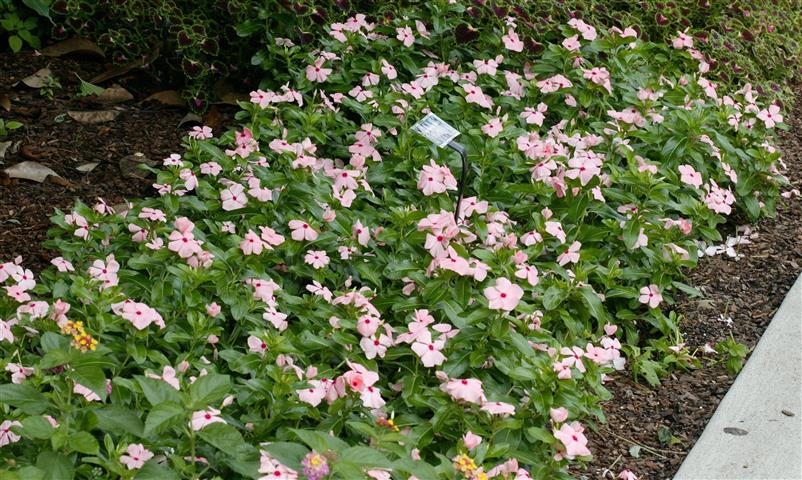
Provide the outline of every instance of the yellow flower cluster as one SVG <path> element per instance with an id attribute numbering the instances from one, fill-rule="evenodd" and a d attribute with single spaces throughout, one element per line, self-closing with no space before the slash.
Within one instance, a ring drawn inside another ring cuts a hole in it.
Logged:
<path id="1" fill-rule="evenodd" d="M 396 425 L 393 419 L 389 419 L 380 417 L 376 419 L 376 423 L 378 426 L 385 427 L 396 432 L 400 431 L 399 427 Z"/>
<path id="2" fill-rule="evenodd" d="M 466 454 L 460 454 L 454 458 L 454 468 L 468 478 L 472 480 L 488 480 L 487 474 L 478 467 L 473 459 Z"/>
<path id="3" fill-rule="evenodd" d="M 83 322 L 79 321 L 74 321 L 68 320 L 62 327 L 62 333 L 72 335 L 73 339 L 72 345 L 75 348 L 85 352 L 89 350 L 95 350 L 98 343 L 92 336 L 85 331 Z"/>

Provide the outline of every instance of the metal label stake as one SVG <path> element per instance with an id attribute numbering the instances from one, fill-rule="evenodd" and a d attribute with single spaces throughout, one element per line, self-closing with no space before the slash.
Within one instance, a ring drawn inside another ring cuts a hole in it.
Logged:
<path id="1" fill-rule="evenodd" d="M 458 198 L 454 214 L 455 222 L 459 222 L 459 213 L 464 194 L 464 190 L 467 178 L 468 166 L 467 152 L 465 146 L 453 140 L 460 135 L 459 131 L 433 113 L 430 113 L 411 127 L 413 131 L 423 136 L 436 145 L 441 148 L 448 147 L 460 154 L 462 161 L 462 168 L 458 190 Z"/>

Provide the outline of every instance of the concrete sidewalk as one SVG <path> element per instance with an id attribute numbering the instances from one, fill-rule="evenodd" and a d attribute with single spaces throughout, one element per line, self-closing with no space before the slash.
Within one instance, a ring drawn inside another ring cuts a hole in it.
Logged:
<path id="1" fill-rule="evenodd" d="M 673 480 L 728 480 L 733 479 L 802 480 L 802 275 L 797 280 L 759 342 L 748 362 L 721 403 L 699 439 Z"/>

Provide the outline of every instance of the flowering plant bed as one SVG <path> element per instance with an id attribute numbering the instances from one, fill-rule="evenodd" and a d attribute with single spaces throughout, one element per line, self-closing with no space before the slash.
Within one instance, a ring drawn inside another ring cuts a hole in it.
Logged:
<path id="1" fill-rule="evenodd" d="M 577 19 L 564 26 L 565 40 L 548 47 L 540 62 L 529 66 L 513 22 L 471 46 L 442 43 L 454 5 L 441 4 L 435 18 L 397 18 L 391 26 L 375 26 L 359 16 L 331 26 L 331 37 L 312 51 L 279 41 L 268 53 L 288 58 L 290 82 L 277 92 L 256 90 L 237 117 L 244 127 L 215 139 L 207 127 L 194 128 L 182 153 L 170 155 L 156 173 L 159 196 L 114 209 L 102 202 L 55 215 L 51 246 L 62 253 L 38 280 L 15 259 L 1 265 L 7 295 L 0 301 L 0 343 L 10 382 L 0 386 L 2 455 L 11 474 L 25 479 L 55 471 L 63 477 L 194 478 L 198 476 L 288 478 L 565 478 L 568 464 L 589 459 L 585 427 L 604 417 L 599 402 L 610 398 L 602 383 L 630 357 L 634 374 L 655 380 L 657 371 L 642 336 L 677 336 L 677 316 L 660 311 L 678 292 L 697 293 L 682 282 L 682 269 L 696 265 L 698 240 L 721 241 L 717 227 L 736 207 L 753 219 L 772 213 L 784 178 L 777 169 L 778 154 L 767 137 L 782 117 L 777 106 L 760 105 L 749 86 L 727 95 L 697 72 L 700 57 L 691 38 L 680 33 L 669 46 L 641 42 L 632 29 L 601 32 Z M 455 216 L 460 158 L 414 134 L 409 127 L 431 111 L 459 129 L 470 163 L 464 197 Z M 674 362 L 681 367 L 692 360 L 679 350 Z"/>

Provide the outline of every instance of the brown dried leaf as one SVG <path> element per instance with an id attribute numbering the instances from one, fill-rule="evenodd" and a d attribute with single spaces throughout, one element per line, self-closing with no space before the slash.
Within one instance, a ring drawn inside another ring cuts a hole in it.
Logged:
<path id="1" fill-rule="evenodd" d="M 13 142 L 11 141 L 3 141 L 5 142 L 0 142 L 0 161 L 1 161 L 5 158 L 6 152 L 10 150 Z"/>
<path id="2" fill-rule="evenodd" d="M 77 122 L 89 124 L 100 123 L 112 121 L 116 119 L 120 112 L 115 110 L 105 110 L 101 111 L 68 111 L 68 115 Z"/>
<path id="3" fill-rule="evenodd" d="M 0 106 L 2 107 L 7 111 L 11 111 L 11 102 L 9 96 L 6 94 L 0 94 Z"/>
<path id="4" fill-rule="evenodd" d="M 140 165 L 144 164 L 152 167 L 157 165 L 157 162 L 149 159 L 142 153 L 136 152 L 138 153 L 121 158 L 119 162 L 119 167 L 123 176 L 133 178 L 144 179 L 152 173 L 139 169 Z"/>
<path id="5" fill-rule="evenodd" d="M 131 71 L 145 66 L 152 62 L 159 57 L 160 52 L 157 44 L 152 53 L 139 58 L 132 61 L 127 64 L 118 66 L 114 66 L 90 80 L 90 83 L 97 84 L 116 77 L 126 74 Z"/>
<path id="6" fill-rule="evenodd" d="M 6 169 L 3 171 L 11 178 L 17 178 L 31 180 L 40 183 L 46 180 L 48 176 L 60 177 L 57 173 L 48 167 L 41 164 L 42 163 L 31 161 L 24 161 Z"/>
<path id="7" fill-rule="evenodd" d="M 95 99 L 96 103 L 111 104 L 120 103 L 130 101 L 134 99 L 133 95 L 125 89 L 116 84 L 103 90 Z"/>
<path id="8" fill-rule="evenodd" d="M 104 52 L 95 43 L 85 39 L 75 38 L 71 38 L 47 47 L 41 50 L 41 54 L 51 57 L 61 57 L 70 54 L 80 54 L 88 56 L 93 56 L 101 59 L 105 58 Z"/>
<path id="9" fill-rule="evenodd" d="M 202 119 L 199 115 L 192 113 L 188 113 L 179 121 L 178 128 L 186 124 L 191 123 L 199 125 L 203 124 L 202 123 Z"/>
<path id="10" fill-rule="evenodd" d="M 46 84 L 46 80 L 52 76 L 52 71 L 48 68 L 42 68 L 33 74 L 23 79 L 22 83 L 31 88 L 42 88 Z"/>
<path id="11" fill-rule="evenodd" d="M 164 91 L 157 92 L 149 96 L 139 103 L 143 103 L 152 101 L 160 103 L 165 105 L 182 107 L 185 106 L 185 102 L 178 91 L 174 90 L 166 90 Z"/>
<path id="12" fill-rule="evenodd" d="M 91 162 L 84 164 L 77 167 L 76 168 L 78 171 L 86 173 L 93 171 L 99 164 L 98 162 Z"/>

